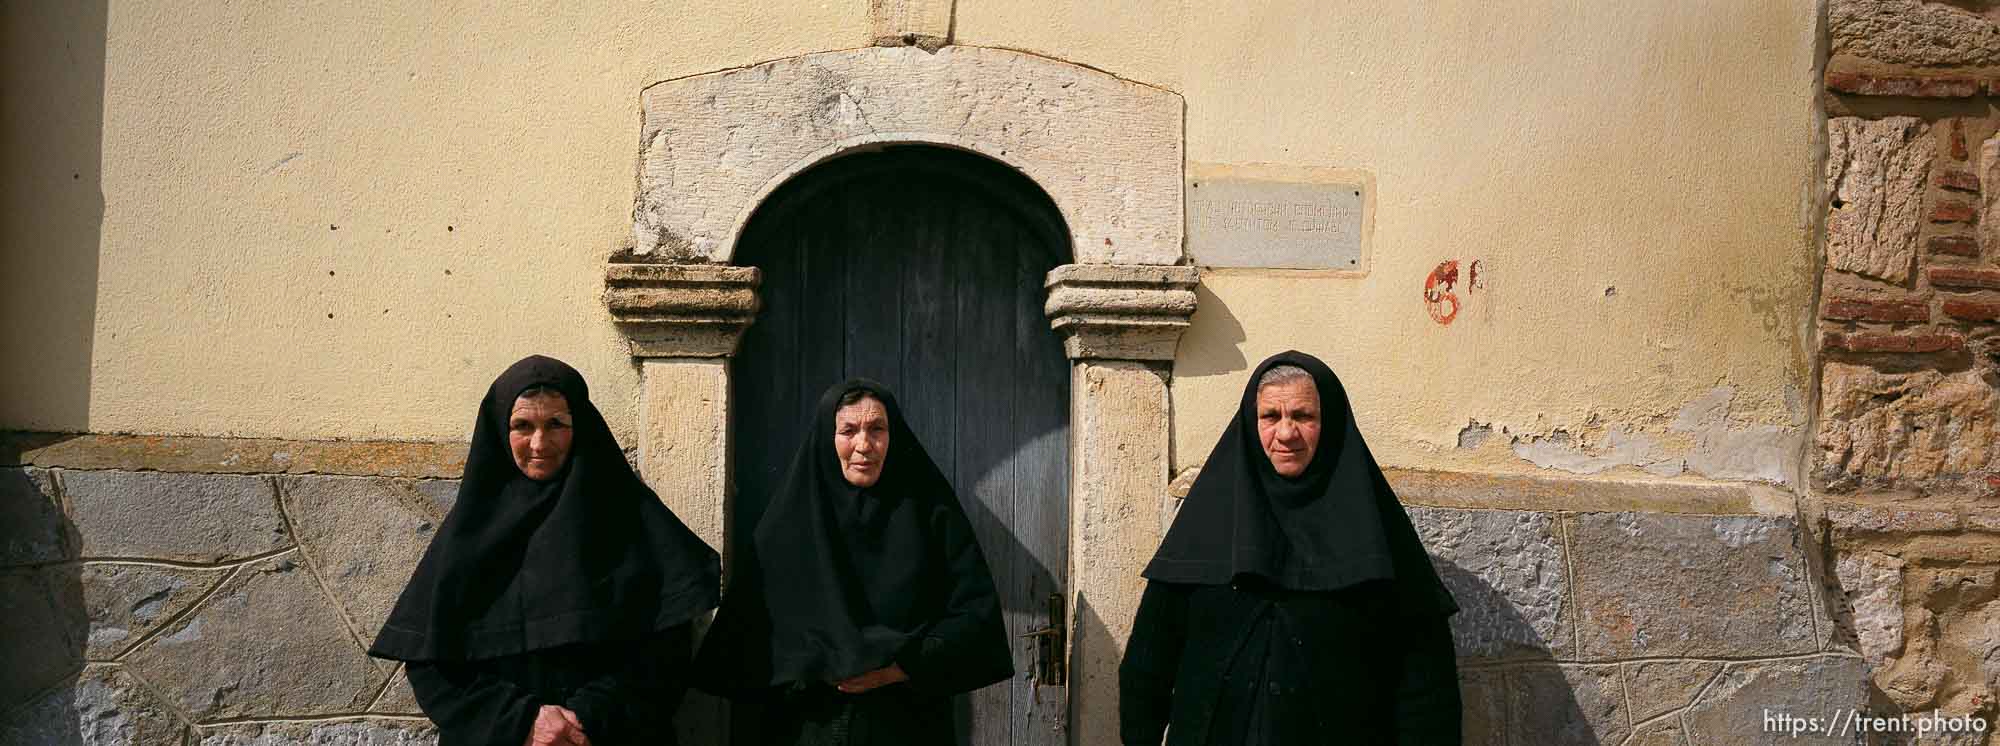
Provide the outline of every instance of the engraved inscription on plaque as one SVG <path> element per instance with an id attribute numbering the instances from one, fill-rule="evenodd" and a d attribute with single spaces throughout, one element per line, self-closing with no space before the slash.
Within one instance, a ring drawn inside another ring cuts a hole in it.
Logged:
<path id="1" fill-rule="evenodd" d="M 1186 193 L 1188 209 L 1188 251 L 1194 263 L 1201 266 L 1352 270 L 1363 271 L 1364 186 L 1360 183 L 1314 183 L 1199 177 L 1190 180 Z"/>

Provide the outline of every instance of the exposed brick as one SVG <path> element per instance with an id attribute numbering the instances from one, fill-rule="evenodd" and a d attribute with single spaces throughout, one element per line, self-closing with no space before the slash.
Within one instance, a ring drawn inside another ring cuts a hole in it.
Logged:
<path id="1" fill-rule="evenodd" d="M 1963 320 L 1972 321 L 2000 321 L 2000 301 L 1985 301 L 1954 299 L 1947 299 L 1942 306 L 1947 315 Z"/>
<path id="2" fill-rule="evenodd" d="M 1834 71 L 1830 70 L 1825 73 L 1824 79 L 1826 88 L 1834 92 L 1855 94 L 1860 93 L 1865 81 L 1870 79 L 1857 73 Z"/>
<path id="3" fill-rule="evenodd" d="M 1982 91 L 1981 81 L 1970 78 L 1926 78 L 1919 81 L 1916 95 L 1920 97 L 1939 98 L 1962 98 L 1980 95 Z"/>
<path id="4" fill-rule="evenodd" d="M 1953 159 L 1961 161 L 1969 160 L 1969 152 L 1963 129 L 1963 121 L 1959 119 L 1953 119 L 1948 138 L 1950 147 L 1950 153 Z M 1995 80 L 1993 84 L 2000 85 L 2000 80 Z"/>
<path id="5" fill-rule="evenodd" d="M 1893 300 L 1858 298 L 1835 298 L 1828 301 L 1822 309 L 1822 317 L 1831 320 L 1847 320 L 1885 322 L 1926 322 L 1930 320 L 1930 310 L 1925 302 L 1910 300 Z"/>
<path id="6" fill-rule="evenodd" d="M 1878 332 L 1859 332 L 1855 333 L 1827 332 L 1822 336 L 1823 347 L 1865 353 L 1922 353 L 1960 350 L 1964 348 L 1964 339 L 1960 334 L 1940 332 L 1892 333 Z"/>
<path id="7" fill-rule="evenodd" d="M 2000 289 L 2000 270 L 1953 267 L 1933 267 L 1928 270 L 1929 281 L 1934 286 L 1970 288 Z"/>
<path id="8" fill-rule="evenodd" d="M 1980 95 L 1983 82 L 1973 78 L 1939 77 L 1881 76 L 1858 73 L 1829 71 L 1825 77 L 1826 88 L 1838 93 L 1869 96 L 1899 96 L 1929 98 L 1962 98 Z"/>
<path id="9" fill-rule="evenodd" d="M 1980 181 L 1976 175 L 1969 171 L 1947 169 L 1940 171 L 1937 181 L 1938 185 L 1944 188 L 1972 192 L 1980 191 Z"/>
<path id="10" fill-rule="evenodd" d="M 1935 223 L 1970 223 L 1975 221 L 1977 216 L 1974 206 L 1970 203 L 1945 200 L 1936 203 L 1933 207 L 1930 220 Z"/>
<path id="11" fill-rule="evenodd" d="M 1910 96 L 1915 94 L 1917 87 L 1917 79 L 1904 77 L 1882 77 L 1852 73 L 1835 73 L 1829 72 L 1827 76 L 1828 88 L 1837 92 L 1856 95 L 1895 96 Z"/>
<path id="12" fill-rule="evenodd" d="M 1932 237 L 1927 244 L 1931 254 L 1939 254 L 1969 257 L 1976 257 L 1979 253 L 1979 248 L 1976 240 L 1973 236 L 1957 235 L 1945 235 Z"/>

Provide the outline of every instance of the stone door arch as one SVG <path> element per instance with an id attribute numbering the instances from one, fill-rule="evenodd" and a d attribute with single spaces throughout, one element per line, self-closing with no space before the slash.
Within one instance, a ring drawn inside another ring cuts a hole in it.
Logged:
<path id="1" fill-rule="evenodd" d="M 1069 743 L 1116 741 L 1116 665 L 1141 586 L 1138 572 L 1158 540 L 1157 507 L 1169 478 L 1168 368 L 1195 304 L 1195 270 L 1183 263 L 1183 102 L 1177 94 L 1062 61 L 1008 50 L 953 46 L 930 52 L 914 47 L 858 49 L 814 54 L 661 82 L 645 90 L 633 250 L 607 265 L 605 301 L 643 368 L 639 456 L 642 473 L 676 513 L 729 559 L 731 405 L 729 361 L 759 307 L 757 269 L 730 265 L 742 230 L 765 197 L 794 176 L 832 157 L 882 144 L 922 144 L 969 150 L 1017 169 L 1051 198 L 1066 224 L 1074 262 L 1048 272 L 1044 310 L 1070 361 L 1068 602 Z M 682 715 L 690 731 L 719 727 L 712 703 L 693 702 Z M 712 731 L 686 734 L 700 743 L 716 738 Z"/>
<path id="2" fill-rule="evenodd" d="M 746 548 L 775 488 L 786 476 L 818 395 L 829 385 L 856 375 L 877 379 L 894 389 L 913 431 L 955 489 L 995 582 L 1017 673 L 1012 680 L 955 699 L 954 710 L 972 746 L 1063 746 L 1066 711 L 1063 684 L 1038 670 L 1047 649 L 1032 632 L 1064 621 L 1049 599 L 1065 590 L 1068 534 L 1068 362 L 1043 316 L 1041 280 L 1050 269 L 1068 261 L 1066 230 L 1046 196 L 1017 172 L 976 155 L 941 148 L 900 146 L 837 158 L 799 175 L 762 203 L 736 246 L 735 263 L 759 268 L 761 310 L 731 360 L 733 460 L 730 544 Z M 732 713 L 732 739 L 739 744 L 757 743 L 758 713 Z"/>

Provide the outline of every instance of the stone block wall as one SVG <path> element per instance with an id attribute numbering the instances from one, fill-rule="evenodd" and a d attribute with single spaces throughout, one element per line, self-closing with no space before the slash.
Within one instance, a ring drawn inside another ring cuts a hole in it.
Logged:
<path id="1" fill-rule="evenodd" d="M 0 744 L 28 746 L 119 744 L 211 745 L 296 743 L 375 745 L 435 743 L 434 731 L 421 716 L 399 666 L 364 655 L 456 492 L 456 481 L 366 477 L 183 473 L 6 467 L 0 478 L 0 615 L 9 631 L 0 645 Z"/>
<path id="2" fill-rule="evenodd" d="M 1838 645 L 1811 578 L 1805 533 L 1793 517 L 1618 512 L 1602 513 L 1413 507 L 1409 509 L 1436 567 L 1462 608 L 1451 624 L 1459 652 L 1467 744 L 1624 743 L 1747 743 L 1767 737 L 1766 709 L 1811 718 L 1866 705 L 1861 660 Z"/>
<path id="3" fill-rule="evenodd" d="M 1821 578 L 1817 541 L 1788 494 L 1752 485 L 1493 476 L 1389 469 L 1386 476 L 1404 503 L 1437 571 L 1462 608 L 1451 623 L 1459 658 L 1467 744 L 1632 744 L 1855 743 L 1851 727 L 1845 737 L 1790 736 L 1765 720 L 1768 715 L 1829 719 L 1846 712 L 1873 712 L 1865 663 L 1852 641 L 1851 623 L 1836 620 Z M 1160 523 L 1165 527 L 1200 470 L 1189 467 L 1171 485 Z"/>
<path id="4" fill-rule="evenodd" d="M 1978 716 L 1992 724 L 2000 691 L 2000 439 L 2000 207 L 2000 3 L 1917 0 L 1833 0 L 1828 7 L 1830 57 L 1825 71 L 1824 268 L 1817 317 L 1820 347 L 1819 402 L 1810 481 L 1836 626 L 1851 633 L 1869 671 L 1872 704 L 1878 711 Z"/>
<path id="5" fill-rule="evenodd" d="M 436 742 L 397 667 L 363 653 L 455 494 L 455 481 L 435 478 L 213 472 L 225 462 L 272 469 L 271 458 L 211 460 L 134 455 L 122 470 L 65 445 L 0 471 L 0 611 L 11 633 L 0 640 L 0 744 L 428 744 Z M 1409 508 L 1435 563 L 1464 610 L 1453 621 L 1466 703 L 1467 744 L 1734 743 L 1763 732 L 1766 708 L 1811 717 L 1867 705 L 1865 665 L 1828 611 L 1811 560 L 1812 536 L 1792 515 L 1679 513 L 1508 507 L 1543 500 L 1552 483 L 1583 496 L 1608 490 L 1658 492 L 1659 486 L 1574 479 L 1527 486 L 1514 479 L 1398 473 L 1398 487 L 1428 503 Z M 48 453 L 92 468 L 50 466 Z M 155 467 L 212 469 L 204 472 L 138 470 Z"/>

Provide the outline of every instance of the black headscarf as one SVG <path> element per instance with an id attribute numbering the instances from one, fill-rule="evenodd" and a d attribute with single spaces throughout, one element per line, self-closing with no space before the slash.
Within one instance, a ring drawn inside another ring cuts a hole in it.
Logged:
<path id="1" fill-rule="evenodd" d="M 1454 613 L 1458 608 L 1436 575 L 1405 511 L 1391 490 L 1358 431 L 1344 388 L 1329 367 L 1311 355 L 1291 350 L 1266 359 L 1250 374 L 1237 412 L 1209 456 L 1153 560 L 1142 573 L 1148 579 L 1195 584 L 1228 584 L 1239 575 L 1256 576 L 1269 583 L 1289 590 L 1327 591 L 1379 580 L 1393 580 L 1405 612 Z M 1275 471 L 1258 438 L 1256 400 L 1259 378 L 1281 364 L 1299 367 L 1310 375 L 1321 401 L 1321 428 L 1315 457 L 1298 477 L 1284 478 Z"/>
<path id="2" fill-rule="evenodd" d="M 638 639 L 683 623 L 716 605 L 719 570 L 718 555 L 683 525 L 632 470 L 597 409 L 590 403 L 586 382 L 572 367 L 548 357 L 532 356 L 515 363 L 493 382 L 481 404 L 458 496 L 369 651 L 372 656 L 409 661 L 461 661 L 487 659 L 577 643 Z M 508 440 L 510 412 L 520 393 L 534 386 L 549 386 L 565 396 L 574 422 L 570 458 L 554 478 L 542 482 L 526 477 L 514 463 Z"/>
<path id="3" fill-rule="evenodd" d="M 905 421 L 894 396 L 879 383 L 858 378 L 829 388 L 817 403 L 811 427 L 755 530 L 747 561 L 738 570 L 697 665 L 711 673 L 703 688 L 728 694 L 771 685 L 832 683 L 899 662 L 912 678 L 912 684 L 934 692 L 966 691 L 1012 675 L 1011 652 L 992 579 L 955 492 Z M 882 403 L 889 422 L 889 442 L 878 481 L 866 489 L 853 486 L 843 477 L 833 441 L 835 414 L 844 395 L 860 390 Z"/>

